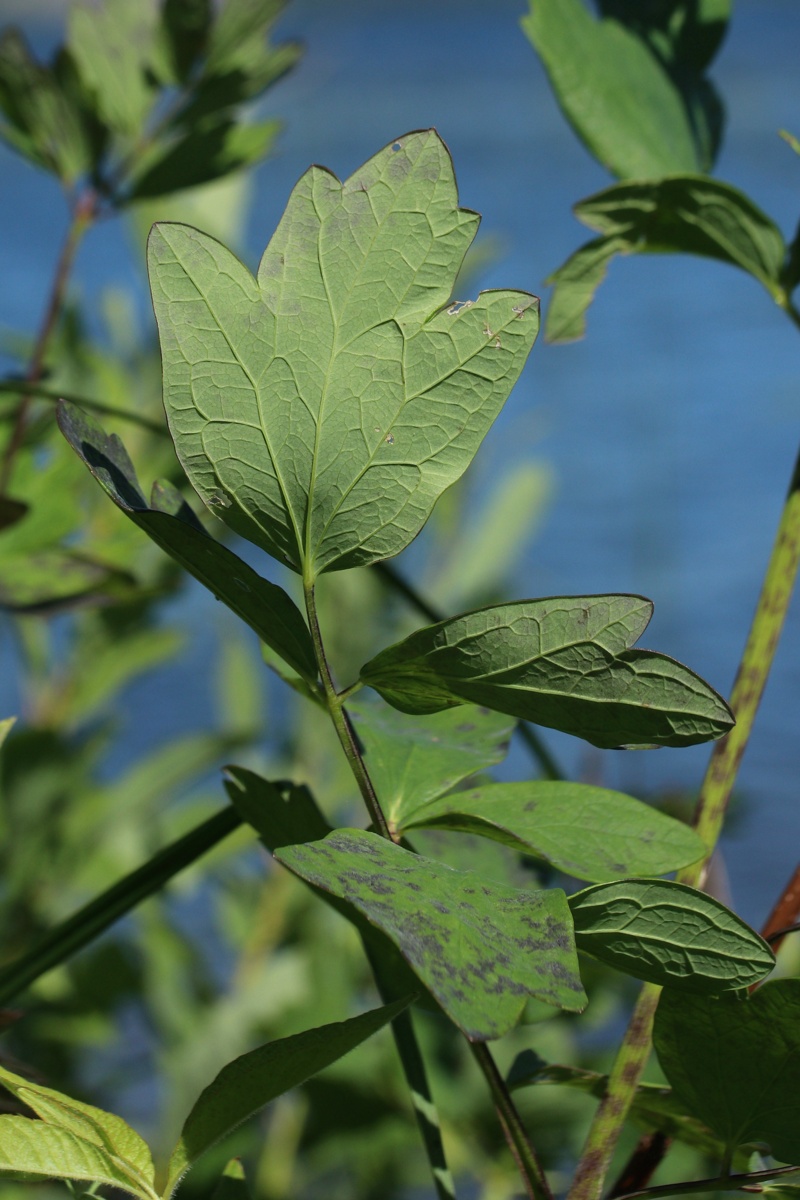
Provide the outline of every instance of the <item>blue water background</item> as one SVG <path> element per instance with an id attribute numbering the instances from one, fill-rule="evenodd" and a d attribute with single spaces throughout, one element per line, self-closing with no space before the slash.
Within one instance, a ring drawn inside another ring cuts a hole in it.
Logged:
<path id="1" fill-rule="evenodd" d="M 727 694 L 750 619 L 798 442 L 798 333 L 752 279 L 720 264 L 682 257 L 642 258 L 615 263 L 590 314 L 587 340 L 560 349 L 540 343 L 478 459 L 478 494 L 518 461 L 532 456 L 552 464 L 558 485 L 545 525 L 517 570 L 512 596 L 629 591 L 654 598 L 657 613 L 641 644 L 674 655 Z M 303 39 L 308 49 L 300 67 L 271 93 L 266 111 L 286 121 L 278 153 L 256 172 L 256 194 L 247 234 L 248 259 L 254 264 L 282 213 L 291 186 L 312 161 L 346 176 L 387 141 L 411 129 L 435 125 L 451 147 L 463 204 L 484 213 L 483 231 L 499 238 L 501 250 L 480 284 L 542 291 L 544 277 L 586 238 L 569 206 L 610 182 L 567 128 L 518 21 L 526 6 L 510 0 L 336 0 L 294 0 L 279 23 L 280 35 Z M 713 75 L 728 103 L 729 123 L 717 174 L 751 194 L 791 237 L 800 211 L 800 161 L 776 134 L 782 126 L 800 133 L 800 8 L 794 0 L 741 0 Z M 747 803 L 724 844 L 736 907 L 758 926 L 797 862 L 800 831 L 797 779 L 800 766 L 800 624 L 795 603 L 739 781 Z M 1 327 L 31 331 L 37 323 L 66 221 L 60 194 L 51 180 L 3 150 L 0 154 Z M 193 641 L 178 670 L 141 681 L 126 692 L 125 757 L 214 720 L 210 686 L 206 679 L 215 605 L 200 589 L 188 589 L 179 614 Z M 580 742 L 554 734 L 550 743 L 572 771 L 601 770 L 604 783 L 629 790 L 698 786 L 708 749 L 606 755 L 601 766 Z M 120 223 L 94 230 L 82 248 L 74 279 L 90 310 L 98 312 L 105 288 L 122 286 L 133 292 L 143 335 L 153 321 L 138 260 Z M 5 0 L 0 17 L 15 16 L 43 51 L 58 37 L 58 21 Z M 0 682 L 3 711 L 13 710 L 16 690 L 9 673 Z M 521 776 L 526 762 L 517 752 L 509 770 Z M 11 644 L 6 636 L 0 650 L 9 665 Z"/>

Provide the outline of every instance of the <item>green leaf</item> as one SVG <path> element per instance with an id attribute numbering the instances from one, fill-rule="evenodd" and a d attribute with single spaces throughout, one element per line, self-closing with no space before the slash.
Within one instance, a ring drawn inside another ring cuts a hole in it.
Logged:
<path id="1" fill-rule="evenodd" d="M 2 746 L 11 729 L 15 723 L 17 718 L 13 716 L 8 718 L 0 719 L 0 748 Z"/>
<path id="2" fill-rule="evenodd" d="M 252 1200 L 252 1195 L 247 1184 L 245 1173 L 241 1162 L 237 1159 L 231 1159 L 226 1166 L 211 1195 L 211 1200 Z"/>
<path id="3" fill-rule="evenodd" d="M 210 590 L 248 625 L 295 670 L 312 685 L 316 682 L 316 662 L 310 633 L 297 607 L 283 589 L 265 580 L 240 559 L 205 533 L 195 518 L 188 516 L 188 506 L 178 516 L 149 507 L 141 493 L 132 464 L 118 436 L 107 437 L 99 426 L 77 407 L 60 402 L 58 418 L 62 432 L 116 504 L 164 550 Z M 173 498 L 161 502 L 174 509 L 176 502 Z"/>
<path id="4" fill-rule="evenodd" d="M 281 847 L 322 839 L 332 830 L 306 787 L 283 782 L 273 783 L 244 768 L 229 765 L 226 769 L 225 787 L 231 802 L 237 812 L 258 834 L 265 846 L 272 852 Z"/>
<path id="5" fill-rule="evenodd" d="M 155 87 L 148 73 L 154 53 L 158 14 L 154 0 L 139 0 L 135 5 L 126 0 L 105 0 L 101 5 L 79 2 L 71 7 L 68 18 L 68 46 L 87 89 L 94 95 L 97 109 L 110 128 L 123 135 L 132 137 L 142 132 L 142 127 L 154 99 Z"/>
<path id="6" fill-rule="evenodd" d="M 150 153 L 138 164 L 128 195 L 129 200 L 149 199 L 206 183 L 253 164 L 267 155 L 282 124 L 274 120 L 246 124 L 228 117 L 211 116 L 199 122 L 177 137 L 159 141 Z"/>
<path id="7" fill-rule="evenodd" d="M 214 74 L 238 65 L 242 57 L 250 52 L 250 43 L 261 44 L 269 28 L 285 6 L 285 0 L 227 0 L 219 12 L 210 31 L 208 51 L 208 70 Z"/>
<path id="8" fill-rule="evenodd" d="M 561 343 L 580 339 L 584 336 L 586 327 L 586 312 L 593 300 L 596 291 L 605 278 L 610 260 L 618 254 L 631 253 L 635 247 L 623 237 L 603 237 L 594 240 L 581 247 L 556 271 L 545 282 L 555 287 L 546 314 L 545 332 L 548 343 Z"/>
<path id="9" fill-rule="evenodd" d="M 63 606 L 92 597 L 98 599 L 104 595 L 114 594 L 115 590 L 130 588 L 134 581 L 128 573 L 79 553 L 60 548 L 40 551 L 25 555 L 1 555 L 2 572 L 0 579 L 0 607 L 13 611 L 31 611 Z"/>
<path id="10" fill-rule="evenodd" d="M 281 223 L 263 257 L 256 280 L 230 252 L 208 236 L 181 225 L 155 225 L 149 241 L 149 269 L 164 363 L 165 404 L 177 452 L 195 489 L 231 527 L 313 581 L 321 571 L 367 564 L 398 553 L 418 534 L 439 495 L 466 470 L 521 370 L 538 330 L 538 301 L 525 292 L 485 292 L 475 301 L 445 308 L 458 267 L 477 229 L 478 215 L 458 208 L 451 157 L 434 130 L 407 134 L 380 151 L 343 184 L 326 170 L 313 166 L 295 187 Z"/>
<path id="11" fill-rule="evenodd" d="M 167 882 L 219 842 L 240 825 L 241 819 L 235 810 L 227 807 L 155 855 L 150 861 L 128 875 L 70 917 L 53 928 L 22 957 L 0 968 L 0 1003 L 8 1003 L 48 970 L 64 962 L 146 898 L 158 892 Z M 0 1070 L 0 1082 L 5 1079 Z"/>
<path id="12" fill-rule="evenodd" d="M 26 1117 L 3 1115 L 0 1119 L 0 1176 L 22 1174 L 31 1179 L 61 1178 L 109 1184 L 146 1200 L 153 1200 L 155 1193 L 129 1168 L 120 1160 L 93 1142 L 84 1140 L 68 1130 Z"/>
<path id="13" fill-rule="evenodd" d="M 522 19 L 522 27 L 542 60 L 562 112 L 586 147 L 609 171 L 620 177 L 647 178 L 678 172 L 702 170 L 709 165 L 695 136 L 692 121 L 680 91 L 660 61 L 641 38 L 613 19 L 595 21 L 580 0 L 531 0 L 531 12 Z"/>
<path id="14" fill-rule="evenodd" d="M 692 829 L 627 795 L 602 788 L 580 784 L 544 781 L 490 785 L 455 793 L 416 809 L 399 828 L 436 827 L 486 836 L 547 861 L 572 876 L 594 882 L 606 882 L 633 875 L 662 875 L 699 860 L 706 852 L 704 844 Z"/>
<path id="15" fill-rule="evenodd" d="M 749 997 L 712 999 L 675 993 L 671 988 L 663 992 L 655 1018 L 654 1043 L 662 1068 L 675 1092 L 687 1109 L 711 1127 L 729 1147 L 752 1143 L 766 1144 L 775 1158 L 788 1163 L 800 1161 L 800 1090 L 797 1085 L 800 1069 L 800 979 L 783 978 L 760 987 Z"/>
<path id="16" fill-rule="evenodd" d="M 206 1151 L 228 1133 L 276 1097 L 295 1087 L 340 1058 L 380 1029 L 406 1008 L 409 1002 L 408 997 L 393 1004 L 370 1011 L 346 1021 L 327 1025 L 269 1043 L 236 1059 L 225 1067 L 202 1093 L 185 1121 L 180 1139 L 170 1159 L 167 1184 L 162 1195 L 168 1199 L 182 1177 Z"/>
<path id="17" fill-rule="evenodd" d="M 688 745 L 722 736 L 734 723 L 725 701 L 694 673 L 668 657 L 648 651 L 629 649 L 649 623 L 653 604 L 639 596 L 603 595 L 528 600 L 476 610 L 422 629 L 381 652 L 361 669 L 361 679 L 402 712 L 429 713 L 469 702 L 582 737 L 593 744 L 608 748 L 638 745 Z"/>
<path id="18" fill-rule="evenodd" d="M 641 980 L 705 994 L 745 988 L 761 980 L 774 968 L 775 959 L 768 945 L 749 926 L 717 900 L 684 884 L 661 880 L 629 880 L 587 888 L 569 897 L 578 948 Z"/>
<path id="19" fill-rule="evenodd" d="M 773 296 L 777 296 L 786 249 L 782 234 L 773 221 L 744 194 L 727 183 L 696 175 L 682 175 L 666 179 L 618 184 L 587 198 L 575 206 L 575 213 L 582 222 L 607 238 L 621 238 L 627 243 L 629 252 L 684 252 L 713 258 L 739 267 L 755 277 Z"/>
<path id="20" fill-rule="evenodd" d="M 449 1016 L 471 1040 L 482 1041 L 500 1037 L 517 1023 L 529 995 L 570 1011 L 579 1011 L 587 1003 L 578 972 L 568 908 L 561 890 L 522 891 L 492 883 L 475 874 L 455 871 L 437 862 L 409 852 L 373 834 L 355 830 L 339 830 L 317 843 L 287 847 L 277 852 L 276 858 L 307 882 L 351 904 L 396 945 L 407 962 Z"/>
<path id="21" fill-rule="evenodd" d="M 648 1132 L 658 1131 L 671 1139 L 680 1141 L 701 1151 L 709 1157 L 721 1157 L 724 1146 L 701 1122 L 685 1113 L 683 1105 L 669 1088 L 647 1083 L 638 1085 L 635 1091 L 629 1112 L 629 1119 L 640 1128 Z M 530 1051 L 523 1051 L 514 1062 L 506 1080 L 511 1091 L 533 1085 L 564 1085 L 602 1099 L 607 1095 L 609 1076 L 594 1071 L 545 1063 Z"/>
<path id="22" fill-rule="evenodd" d="M 347 705 L 357 734 L 365 749 L 367 765 L 389 825 L 394 830 L 408 825 L 411 814 L 464 779 L 505 759 L 514 726 L 513 720 L 478 706 L 470 706 L 429 716 L 422 720 L 411 719 L 388 707 L 353 703 Z"/>

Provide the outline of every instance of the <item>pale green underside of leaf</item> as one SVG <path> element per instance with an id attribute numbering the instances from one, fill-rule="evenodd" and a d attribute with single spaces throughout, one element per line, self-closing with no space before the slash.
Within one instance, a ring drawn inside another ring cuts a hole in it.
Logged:
<path id="1" fill-rule="evenodd" d="M 467 706 L 416 720 L 387 706 L 365 703 L 348 705 L 358 737 L 364 745 L 367 765 L 381 805 L 391 828 L 399 829 L 407 825 L 410 814 L 472 774 L 503 761 L 515 723 L 506 716 L 475 706 Z"/>
<path id="2" fill-rule="evenodd" d="M 530 14 L 522 19 L 523 28 L 541 58 L 562 111 L 585 145 L 609 171 L 620 177 L 651 178 L 679 171 L 694 171 L 704 168 L 687 111 L 680 93 L 654 55 L 639 38 L 613 19 L 595 21 L 581 0 L 532 0 Z"/>
<path id="3" fill-rule="evenodd" d="M 55 1178 L 106 1183 L 146 1200 L 152 1200 L 154 1193 L 117 1159 L 99 1146 L 77 1136 L 69 1130 L 24 1117 L 0 1115 L 0 1176 L 22 1174 L 32 1178 L 44 1179 Z"/>
<path id="4" fill-rule="evenodd" d="M 202 1093 L 185 1121 L 180 1139 L 171 1157 L 164 1197 L 169 1197 L 183 1175 L 216 1142 L 276 1097 L 297 1086 L 353 1049 L 406 1009 L 411 998 L 407 997 L 390 1005 L 372 1010 L 346 1021 L 315 1028 L 261 1046 L 229 1063 Z"/>
<path id="5" fill-rule="evenodd" d="M 767 944 L 735 914 L 713 898 L 686 885 L 662 880 L 629 880 L 590 887 L 569 897 L 578 948 L 641 980 L 707 994 L 745 988 L 763 979 L 774 967 L 775 959 Z"/>
<path id="6" fill-rule="evenodd" d="M 471 1040 L 482 1041 L 500 1037 L 517 1023 L 530 996 L 571 1011 L 580 1011 L 587 1002 L 579 976 L 566 899 L 561 889 L 519 891 L 487 880 L 470 872 L 461 872 L 405 850 L 373 834 L 355 830 L 334 831 L 322 841 L 280 849 L 275 857 L 307 882 L 350 903 L 391 940 L 446 1013 Z"/>
<path id="7" fill-rule="evenodd" d="M 634 875 L 663 875 L 704 857 L 706 847 L 691 828 L 622 793 L 583 784 L 544 782 L 497 784 L 458 792 L 415 809 L 400 828 L 435 827 L 480 834 L 546 860 L 564 872 L 591 882 L 606 882 Z"/>
<path id="8" fill-rule="evenodd" d="M 395 707 L 409 713 L 432 713 L 466 702 L 477 703 L 512 716 L 571 733 L 601 747 L 668 745 L 687 745 L 719 737 L 734 723 L 725 701 L 694 673 L 668 657 L 647 651 L 628 649 L 645 630 L 653 605 L 642 597 L 610 595 L 529 600 L 477 610 L 424 628 L 383 651 L 361 669 L 361 679 Z"/>
<path id="9" fill-rule="evenodd" d="M 664 990 L 655 1019 L 654 1044 L 662 1067 L 675 1092 L 690 1111 L 706 1123 L 731 1147 L 751 1142 L 766 1145 L 777 1160 L 794 1164 L 800 1159 L 800 978 L 784 978 L 764 984 L 747 999 L 689 997 Z"/>
<path id="10" fill-rule="evenodd" d="M 433 130 L 410 133 L 383 149 L 342 184 L 326 170 L 313 166 L 296 185 L 277 231 L 263 257 L 257 279 L 223 246 L 202 233 L 182 225 L 155 225 L 149 243 L 149 270 L 164 364 L 164 402 L 178 454 L 197 492 L 232 528 L 310 578 L 323 571 L 365 564 L 396 554 L 418 534 L 439 495 L 465 471 L 520 372 L 538 330 L 538 300 L 526 292 L 498 291 L 481 294 L 477 301 L 445 309 L 457 271 L 478 227 L 478 215 L 458 208 L 452 164 L 447 149 Z"/>
<path id="11" fill-rule="evenodd" d="M 50 1125 L 56 1125 L 95 1145 L 130 1164 L 148 1185 L 152 1185 L 154 1178 L 153 1161 L 148 1147 L 141 1137 L 123 1120 L 115 1115 L 18 1076 L 0 1066 L 0 1083 Z"/>

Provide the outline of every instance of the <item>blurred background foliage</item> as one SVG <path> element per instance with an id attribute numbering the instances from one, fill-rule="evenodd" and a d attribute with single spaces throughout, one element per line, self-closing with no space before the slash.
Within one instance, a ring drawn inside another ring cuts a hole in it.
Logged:
<path id="1" fill-rule="evenodd" d="M 198 632 L 180 571 L 107 500 L 54 428 L 53 400 L 61 394 L 92 405 L 107 428 L 122 435 L 146 487 L 158 477 L 183 485 L 162 418 L 158 353 L 151 323 L 141 337 L 140 278 L 133 289 L 115 282 L 93 306 L 81 291 L 65 285 L 57 321 L 2 332 L 8 371 L 1 393 L 0 595 L 4 656 L 14 681 L 3 697 L 17 719 L 0 753 L 1 964 L 12 964 L 58 923 L 221 807 L 220 768 L 231 760 L 269 776 L 308 783 L 332 821 L 362 823 L 351 780 L 325 717 L 278 681 L 268 688 L 256 641 L 216 613 L 186 664 L 186 639 Z M 224 1063 L 258 1043 L 345 1016 L 356 998 L 375 1000 L 357 935 L 284 871 L 272 870 L 252 834 L 239 829 L 86 948 L 20 994 L 4 992 L 3 1062 L 122 1115 L 163 1152 L 198 1092 Z M 0 103 L 5 141 L 32 164 L 58 178 L 74 218 L 71 237 L 92 239 L 111 221 L 124 222 L 137 257 L 150 222 L 159 217 L 194 224 L 247 253 L 252 185 L 248 169 L 272 154 L 279 131 L 273 88 L 301 62 L 302 45 L 273 31 L 284 4 L 276 0 L 227 0 L 218 10 L 202 0 L 107 0 L 99 8 L 79 2 L 56 7 L 64 28 L 44 59 L 11 27 L 0 39 Z M 391 1040 L 385 1032 L 239 1130 L 189 1178 L 186 1194 L 206 1194 L 230 1154 L 244 1157 L 252 1190 L 258 1200 L 381 1198 L 427 1194 L 427 1171 Z M 480 481 L 480 504 L 462 483 L 447 493 L 408 562 L 419 591 L 433 607 L 453 612 L 506 596 L 548 508 L 554 473 L 526 448 Z M 517 1189 L 482 1082 L 454 1030 L 430 1016 L 419 1021 L 455 1175 L 476 1181 L 464 1194 L 502 1200 Z M 419 621 L 413 606 L 375 570 L 329 575 L 320 606 L 332 658 L 341 678 Z M 605 1069 L 622 1028 L 635 985 L 594 963 L 586 968 L 592 1006 L 579 1021 L 566 1014 L 520 1028 L 497 1048 L 502 1068 L 532 1045 L 542 1060 Z M 517 1093 L 545 1165 L 558 1176 L 570 1168 L 595 1103 L 581 1091 L 547 1085 Z M 428 833 L 437 855 L 503 879 L 536 880 L 535 865 L 490 842 Z M 722 102 L 702 77 L 705 59 L 681 86 L 706 117 L 696 150 L 705 166 L 718 148 Z M 136 681 L 155 671 L 166 683 L 156 711 L 140 715 L 160 730 L 156 740 L 137 736 Z M 457 294 L 487 283 L 504 250 L 501 240 L 485 239 L 466 266 Z M 657 1181 L 701 1170 L 700 1151 L 678 1148 Z M 34 19 L 36 6 L 4 4 L 4 16 Z M 30 1194 L 30 1185 L 2 1183 L 3 1200 Z M 587 778 L 606 771 L 594 754 L 579 764 Z M 371 135 L 354 132 L 360 158 L 374 149 Z M 635 26 L 630 5 L 600 5 Z M 666 27 L 654 44 L 661 55 L 675 48 Z M 540 769 L 517 750 L 516 773 Z M 490 19 L 512 23 L 517 14 L 505 5 Z M 196 688 L 212 698 L 206 706 L 195 703 Z"/>

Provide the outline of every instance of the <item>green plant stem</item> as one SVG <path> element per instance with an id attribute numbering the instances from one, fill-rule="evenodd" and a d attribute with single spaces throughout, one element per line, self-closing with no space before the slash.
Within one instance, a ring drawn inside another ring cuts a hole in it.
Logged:
<path id="1" fill-rule="evenodd" d="M 343 697 L 353 689 L 337 692 L 326 656 L 317 614 L 314 584 L 304 578 L 305 603 L 316 657 L 329 711 L 341 744 L 377 832 L 388 840 L 393 840 L 343 704 Z M 428 1085 L 422 1057 L 410 1017 L 395 1035 L 395 1040 L 412 1097 L 418 1122 L 428 1153 L 437 1193 L 444 1200 L 453 1200 L 452 1181 L 444 1157 L 439 1124 Z M 487 1045 L 468 1043 L 489 1084 L 503 1131 L 531 1200 L 553 1200 L 545 1176 L 512 1098 Z M 376 972 L 376 980 L 380 991 L 380 981 Z"/>
<path id="2" fill-rule="evenodd" d="M 390 587 L 400 594 L 428 620 L 434 624 L 444 619 L 444 615 L 433 606 L 423 597 L 387 562 L 377 562 L 373 568 Z M 520 720 L 516 727 L 521 738 L 531 752 L 546 779 L 560 782 L 564 777 L 555 759 L 532 725 Z"/>
<path id="3" fill-rule="evenodd" d="M 57 261 L 47 305 L 23 384 L 19 391 L 20 397 L 14 424 L 0 462 L 0 495 L 5 494 L 10 480 L 15 458 L 24 440 L 30 406 L 34 395 L 32 385 L 37 384 L 43 374 L 47 350 L 58 323 L 65 299 L 67 284 L 82 237 L 94 221 L 97 209 L 97 195 L 90 189 L 78 199 Z"/>
<path id="4" fill-rule="evenodd" d="M 501 1126 L 526 1187 L 526 1192 L 530 1200 L 553 1200 L 553 1196 L 543 1171 L 506 1084 L 499 1072 L 487 1045 L 482 1042 L 469 1042 L 470 1049 L 488 1084 Z"/>
<path id="5" fill-rule="evenodd" d="M 57 403 L 62 400 L 72 403 L 84 409 L 131 423 L 162 437 L 169 438 L 169 433 L 165 425 L 133 411 L 89 399 L 85 397 L 61 392 L 54 392 L 38 384 L 23 380 L 26 393 L 34 397 Z M 21 383 L 12 381 L 0 381 L 0 394 L 8 393 L 19 395 Z M 2 412 L 0 420 L 8 414 Z"/>
<path id="6" fill-rule="evenodd" d="M 675 1183 L 637 1190 L 623 1194 L 618 1200 L 659 1200 L 664 1197 L 710 1191 L 731 1191 L 745 1189 L 761 1192 L 760 1184 L 782 1176 L 800 1173 L 800 1166 L 790 1165 L 751 1173 L 734 1175 L 722 1175 L 717 1177 L 681 1183 Z"/>
<path id="7" fill-rule="evenodd" d="M 694 824 L 708 851 L 704 859 L 678 873 L 678 881 L 698 888 L 704 885 L 708 864 L 721 832 L 727 806 L 775 654 L 790 601 L 800 561 L 800 459 L 798 455 L 756 608 L 729 703 L 737 719 L 731 733 L 716 743 L 698 796 Z M 649 984 L 643 988 L 610 1075 L 608 1089 L 594 1116 L 568 1200 L 599 1200 L 610 1162 L 651 1048 L 652 1023 L 661 989 Z"/>

